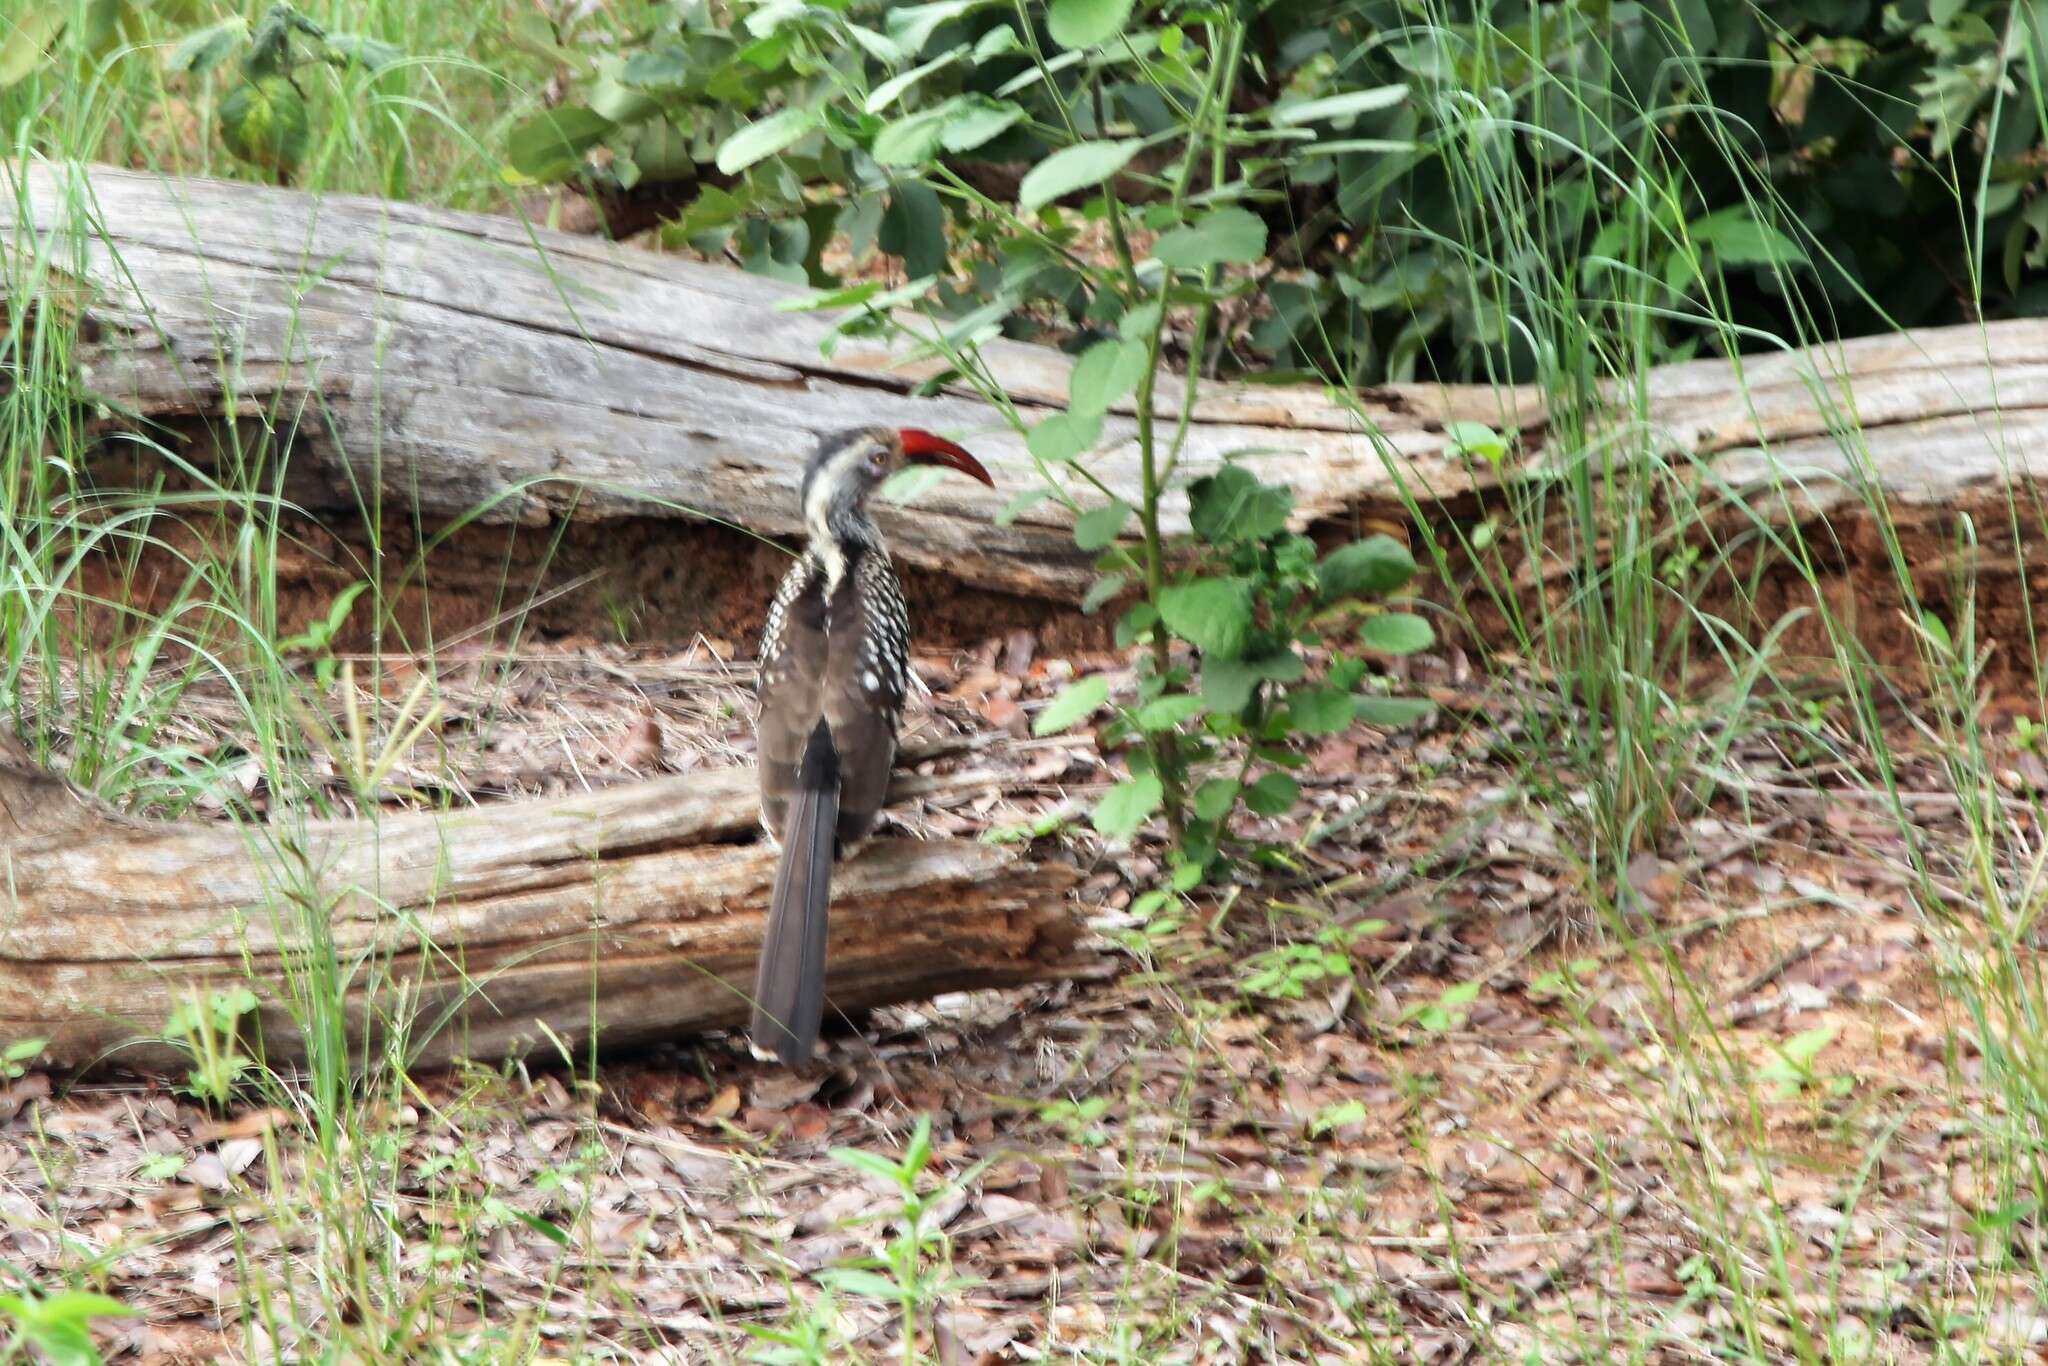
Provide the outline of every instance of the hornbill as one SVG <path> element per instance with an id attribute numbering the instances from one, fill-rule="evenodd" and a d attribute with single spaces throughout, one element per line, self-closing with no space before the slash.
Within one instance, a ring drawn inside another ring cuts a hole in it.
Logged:
<path id="1" fill-rule="evenodd" d="M 768 611 L 759 661 L 757 743 L 763 825 L 781 847 L 755 989 L 751 1030 L 755 1047 L 772 1051 L 787 1066 L 810 1059 L 822 1018 L 824 961 L 832 863 L 856 850 L 877 821 L 894 761 L 897 730 L 909 679 L 909 629 L 906 608 L 882 538 L 866 507 L 870 494 L 904 464 L 945 465 L 993 486 L 987 470 L 962 447 L 919 429 L 851 429 L 825 438 L 809 460 L 800 492 L 807 548 L 783 580 Z"/>

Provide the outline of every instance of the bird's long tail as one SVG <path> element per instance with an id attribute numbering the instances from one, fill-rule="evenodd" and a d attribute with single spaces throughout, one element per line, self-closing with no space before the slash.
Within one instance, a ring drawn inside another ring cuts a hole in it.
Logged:
<path id="1" fill-rule="evenodd" d="M 755 1045 L 772 1050 L 786 1066 L 810 1060 L 823 1014 L 824 965 L 832 867 L 835 855 L 840 783 L 838 757 L 827 724 L 821 719 L 806 744 L 789 807 L 757 975 L 751 1030 Z"/>

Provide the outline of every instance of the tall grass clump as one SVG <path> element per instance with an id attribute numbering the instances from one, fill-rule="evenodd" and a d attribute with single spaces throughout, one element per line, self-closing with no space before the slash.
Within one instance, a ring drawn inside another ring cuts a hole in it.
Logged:
<path id="1" fill-rule="evenodd" d="M 309 520 L 282 493 L 300 432 L 331 420 L 315 401 L 234 391 L 237 356 L 213 357 L 230 386 L 219 407 L 238 418 L 188 429 L 118 423 L 119 405 L 83 384 L 85 281 L 121 276 L 81 163 L 103 158 L 178 174 L 241 173 L 210 128 L 229 68 L 207 78 L 167 77 L 163 51 L 189 33 L 167 11 L 137 7 L 105 44 L 88 40 L 91 6 L 79 4 L 46 59 L 0 92 L 11 157 L 0 178 L 14 232 L 0 267 L 0 685 L 13 727 L 35 755 L 118 807 L 148 817 L 223 809 L 276 877 L 271 897 L 243 929 L 281 947 L 275 975 L 255 982 L 266 1019 L 299 1039 L 306 1062 L 289 1069 L 269 1065 L 252 1024 L 258 996 L 228 988 L 196 995 L 164 1023 L 164 1040 L 192 1058 L 186 1089 L 211 1106 L 257 1102 L 296 1117 L 292 1142 L 268 1145 L 259 1223 L 305 1249 L 300 1276 L 271 1276 L 235 1221 L 241 1320 L 254 1358 L 321 1343 L 339 1359 L 400 1361 L 441 1349 L 478 1264 L 473 1244 L 421 1264 L 398 1233 L 391 1197 L 410 1180 L 401 1113 L 421 1102 L 410 1061 L 448 1016 L 420 1011 L 420 974 L 462 980 L 461 946 L 420 940 L 392 959 L 347 947 L 332 928 L 338 899 L 379 906 L 377 885 L 342 887 L 308 856 L 307 823 L 325 815 L 357 813 L 374 826 L 395 767 L 438 728 L 433 638 L 413 639 L 392 616 L 386 594 L 408 585 L 432 607 L 424 552 L 391 553 L 379 487 L 357 489 L 356 528 L 340 542 L 351 587 L 310 634 L 285 617 L 287 565 L 309 551 L 296 537 Z M 517 104 L 503 78 L 451 53 L 482 45 L 483 14 L 444 7 L 383 4 L 309 11 L 411 53 L 379 68 L 330 64 L 302 73 L 314 132 L 293 184 L 480 203 L 503 195 L 489 124 Z M 334 628 L 347 616 L 369 622 L 367 654 L 342 661 Z M 471 1229 L 515 1216 L 461 1196 L 448 1226 Z M 508 574 L 499 616 L 516 635 L 524 587 Z M 394 658 L 426 657 L 411 688 L 387 688 Z M 497 1345 L 517 1360 L 526 1335 L 510 1328 Z M 30 167 L 51 192 L 31 197 Z M 284 355 L 300 325 L 287 321 Z"/>

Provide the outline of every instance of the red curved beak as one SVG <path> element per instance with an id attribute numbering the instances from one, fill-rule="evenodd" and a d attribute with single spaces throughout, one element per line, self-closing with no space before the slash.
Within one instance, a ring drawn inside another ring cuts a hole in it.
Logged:
<path id="1" fill-rule="evenodd" d="M 898 432 L 905 458 L 913 463 L 944 466 L 968 475 L 991 487 L 994 481 L 983 465 L 959 445 L 921 429 L 907 428 Z"/>

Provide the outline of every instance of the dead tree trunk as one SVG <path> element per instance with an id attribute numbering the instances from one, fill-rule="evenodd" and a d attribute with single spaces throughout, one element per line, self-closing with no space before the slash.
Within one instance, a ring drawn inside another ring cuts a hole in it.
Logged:
<path id="1" fill-rule="evenodd" d="M 776 535 L 794 533 L 802 462 L 819 433 L 862 423 L 926 426 L 968 439 L 997 477 L 996 489 L 949 480 L 908 509 L 877 509 L 899 557 L 983 588 L 1077 601 L 1092 580 L 1091 556 L 1072 546 L 1070 513 L 1043 501 L 1005 527 L 994 514 L 1041 478 L 1023 447 L 972 392 L 950 385 L 932 399 L 909 396 L 942 365 L 905 359 L 903 344 L 850 338 L 822 356 L 829 319 L 783 308 L 805 291 L 758 276 L 532 227 L 515 219 L 109 168 L 14 166 L 22 185 L 0 195 L 0 250 L 18 254 L 12 279 L 42 279 L 84 318 L 79 365 L 86 389 L 115 407 L 118 421 L 257 418 L 291 443 L 294 500 L 354 510 L 373 489 L 404 508 L 446 518 L 482 509 L 485 520 L 697 515 Z M 1196 474 L 1235 451 L 1284 449 L 1303 519 L 1338 515 L 1390 481 L 1378 450 L 1349 413 L 1317 391 L 1206 385 L 1182 466 Z M 1440 460 L 1442 422 L 1456 417 L 1517 426 L 1538 414 L 1528 393 L 1416 386 L 1362 395 L 1387 447 L 1439 482 L 1464 480 L 1464 462 Z M 1054 349 L 996 340 L 983 353 L 1011 397 L 1029 410 L 1064 406 L 1070 361 Z M 1128 400 L 1091 467 L 1129 502 L 1140 496 Z"/>
<path id="2" fill-rule="evenodd" d="M 908 510 L 881 511 L 900 557 L 978 586 L 1073 601 L 1088 587 L 1092 557 L 1071 546 L 1071 514 L 1046 501 L 999 527 L 992 514 L 1040 479 L 1027 453 L 969 389 L 945 384 L 935 398 L 910 397 L 942 364 L 907 358 L 902 343 L 851 338 L 820 354 L 829 319 L 785 308 L 804 291 L 772 280 L 479 214 L 101 167 L 34 164 L 0 168 L 0 250 L 15 258 L 9 273 L 82 321 L 81 378 L 124 422 L 250 417 L 291 438 L 295 495 L 355 509 L 374 490 L 412 510 L 504 521 L 644 515 L 722 519 L 769 535 L 793 533 L 802 458 L 819 432 L 862 422 L 919 424 L 971 437 L 999 486 L 949 480 Z M 1757 502 L 1765 517 L 1790 518 L 1879 494 L 1901 509 L 1940 507 L 2037 479 L 2048 442 L 2048 321 L 2025 320 L 1880 337 L 1802 351 L 1664 367 L 1643 378 L 1647 412 L 1615 415 L 1646 429 L 1611 452 L 1701 457 L 1731 486 L 1787 494 Z M 1355 411 L 1318 388 L 1206 383 L 1196 405 L 1181 470 L 1192 477 L 1238 451 L 1284 461 L 1300 524 L 1456 498 L 1515 478 L 1521 467 L 1574 454 L 1548 449 L 1542 395 L 1531 388 L 1416 384 L 1359 391 Z M 1051 348 L 999 340 L 983 347 L 992 374 L 1026 411 L 1063 407 L 1071 361 Z M 1521 433 L 1525 461 L 1502 472 L 1456 454 L 1444 427 L 1463 420 Z M 1130 400 L 1112 416 L 1092 468 L 1127 501 L 1139 494 Z M 1185 529 L 1183 502 L 1167 529 Z"/>
<path id="3" fill-rule="evenodd" d="M 176 1059 L 160 1038 L 168 1013 L 195 990 L 249 983 L 259 992 L 263 1048 L 277 1062 L 303 1055 L 293 993 L 327 971 L 343 977 L 350 1039 L 398 1037 L 426 1064 L 458 1056 L 490 1058 L 547 1044 L 547 1034 L 625 1044 L 744 1022 L 775 853 L 757 840 L 753 774 L 744 770 L 692 774 L 582 795 L 462 811 L 249 827 L 145 823 L 114 815 L 35 765 L 10 741 L 0 748 L 0 852 L 8 887 L 0 934 L 0 1039 L 47 1038 L 55 1062 L 156 1064 Z M 882 840 L 842 867 L 835 883 L 827 993 L 839 1010 L 1053 977 L 1089 969 L 1067 902 L 1072 870 L 969 840 Z"/>

